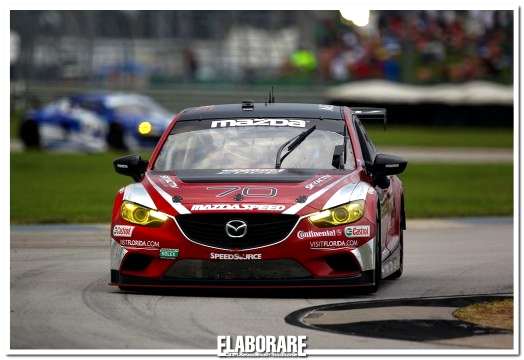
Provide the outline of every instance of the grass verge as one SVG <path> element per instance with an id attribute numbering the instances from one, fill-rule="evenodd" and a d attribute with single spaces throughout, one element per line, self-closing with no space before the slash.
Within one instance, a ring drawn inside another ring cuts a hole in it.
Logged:
<path id="1" fill-rule="evenodd" d="M 57 154 L 37 152 L 11 153 L 10 194 L 10 217 L 12 223 L 67 223 L 110 222 L 113 199 L 119 188 L 129 183 L 132 179 L 118 175 L 113 170 L 111 161 L 120 154 L 114 153 L 86 155 L 76 154 Z M 407 218 L 430 217 L 511 215 L 513 202 L 513 164 L 488 164 L 410 164 L 402 178 L 405 189 Z"/>
<path id="2" fill-rule="evenodd" d="M 509 330 L 513 330 L 513 299 L 505 299 L 503 300 L 498 300 L 494 301 L 469 305 L 454 311 L 453 315 L 460 320 L 476 324 L 481 326 L 497 328 Z"/>

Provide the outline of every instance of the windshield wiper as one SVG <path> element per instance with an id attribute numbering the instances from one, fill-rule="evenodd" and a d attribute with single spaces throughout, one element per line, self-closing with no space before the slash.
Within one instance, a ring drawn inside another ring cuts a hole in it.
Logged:
<path id="1" fill-rule="evenodd" d="M 280 170 L 281 164 L 286 157 L 297 147 L 316 129 L 316 124 L 310 128 L 287 141 L 282 145 L 280 147 L 277 153 L 276 157 L 276 161 L 275 168 Z M 287 152 L 284 156 L 280 156 L 282 152 L 287 145 Z"/>

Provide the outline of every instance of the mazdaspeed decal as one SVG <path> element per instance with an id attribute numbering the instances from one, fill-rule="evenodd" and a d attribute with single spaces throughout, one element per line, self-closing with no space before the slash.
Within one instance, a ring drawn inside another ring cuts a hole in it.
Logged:
<path id="1" fill-rule="evenodd" d="M 214 252 L 210 253 L 210 259 L 231 260 L 261 260 L 262 258 L 262 254 L 258 253 L 254 254 L 240 254 L 236 253 L 232 254 L 226 253 L 212 253 Z"/>
<path id="2" fill-rule="evenodd" d="M 302 120 L 294 119 L 229 119 L 227 120 L 215 120 L 211 122 L 211 128 L 224 127 L 234 127 L 257 126 L 264 126 L 287 127 L 293 127 L 306 128 L 306 121 Z"/>
<path id="3" fill-rule="evenodd" d="M 114 225 L 113 228 L 112 232 L 113 236 L 118 237 L 131 237 L 135 226 L 121 225 Z"/>
<path id="4" fill-rule="evenodd" d="M 193 211 L 201 211 L 214 210 L 218 211 L 239 210 L 246 210 L 253 211 L 251 210 L 268 211 L 281 211 L 285 209 L 285 205 L 261 204 L 194 204 L 191 209 Z"/>
<path id="5" fill-rule="evenodd" d="M 219 171 L 217 174 L 220 175 L 236 175 L 251 174 L 262 175 L 269 174 L 267 175 L 277 174 L 285 171 L 285 169 L 224 169 Z"/>

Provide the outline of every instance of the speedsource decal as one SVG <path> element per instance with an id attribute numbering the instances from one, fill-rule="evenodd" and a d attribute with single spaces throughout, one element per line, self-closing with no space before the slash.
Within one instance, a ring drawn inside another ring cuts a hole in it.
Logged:
<path id="1" fill-rule="evenodd" d="M 277 174 L 285 171 L 285 169 L 224 169 L 217 173 L 219 175 L 248 175 L 252 174 L 259 175 L 268 175 Z"/>
<path id="2" fill-rule="evenodd" d="M 219 335 L 217 338 L 217 352 L 219 357 L 241 357 L 245 356 L 274 357 L 306 357 L 305 351 L 307 346 L 307 336 L 294 336 L 290 335 L 286 336 L 282 335 L 276 336 L 261 335 L 255 336 L 251 335 L 245 336 L 225 336 Z"/>
<path id="3" fill-rule="evenodd" d="M 194 204 L 191 209 L 193 211 L 199 211 L 214 210 L 218 211 L 241 210 L 247 210 L 251 211 L 255 210 L 264 211 L 280 211 L 285 209 L 285 205 L 278 205 L 256 204 Z"/>
<path id="4" fill-rule="evenodd" d="M 262 254 L 258 253 L 254 254 L 240 254 L 234 253 L 236 254 L 222 253 L 210 253 L 210 259 L 231 260 L 261 260 L 262 258 Z"/>
<path id="5" fill-rule="evenodd" d="M 120 243 L 123 246 L 137 247 L 152 248 L 158 248 L 161 244 L 157 241 L 134 240 L 121 240 Z"/>
<path id="6" fill-rule="evenodd" d="M 220 120 L 212 121 L 211 128 L 222 127 L 234 127 L 257 126 L 264 126 L 287 127 L 298 127 L 303 128 L 306 126 L 306 122 L 303 120 L 289 119 L 231 119 L 229 120 Z"/>
<path id="7" fill-rule="evenodd" d="M 313 249 L 330 249 L 337 248 L 350 247 L 352 248 L 357 246 L 359 241 L 355 240 L 319 240 L 317 241 L 311 241 L 310 244 L 310 248 Z"/>
<path id="8" fill-rule="evenodd" d="M 342 235 L 340 230 L 331 229 L 333 230 L 313 231 L 314 230 L 305 231 L 298 231 L 296 236 L 300 239 L 309 238 L 333 237 Z"/>
<path id="9" fill-rule="evenodd" d="M 179 249 L 166 248 L 162 248 L 161 250 L 160 248 L 160 258 L 169 259 L 174 259 L 178 257 L 179 253 Z"/>
<path id="10" fill-rule="evenodd" d="M 134 226 L 122 225 L 114 225 L 112 233 L 114 237 L 131 237 L 134 229 Z"/>
<path id="11" fill-rule="evenodd" d="M 349 238 L 360 237 L 369 237 L 370 235 L 370 226 L 368 225 L 362 225 L 358 226 L 349 226 L 345 228 L 345 236 Z"/>

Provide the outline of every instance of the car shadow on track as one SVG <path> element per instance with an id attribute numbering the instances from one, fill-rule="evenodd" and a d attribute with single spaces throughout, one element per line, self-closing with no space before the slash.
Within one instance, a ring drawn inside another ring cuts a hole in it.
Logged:
<path id="1" fill-rule="evenodd" d="M 379 298 L 381 289 L 374 293 L 358 288 L 317 288 L 313 287 L 311 288 L 182 288 L 156 289 L 146 288 L 128 289 L 124 290 L 120 289 L 115 289 L 113 293 L 140 295 L 173 296 L 188 297 L 205 297 L 248 298 L 273 298 L 291 299 L 295 298 L 300 299 L 308 298 L 313 299 L 340 298 L 370 299 Z M 380 285 L 384 288 L 394 285 L 392 281 L 385 281 Z"/>

